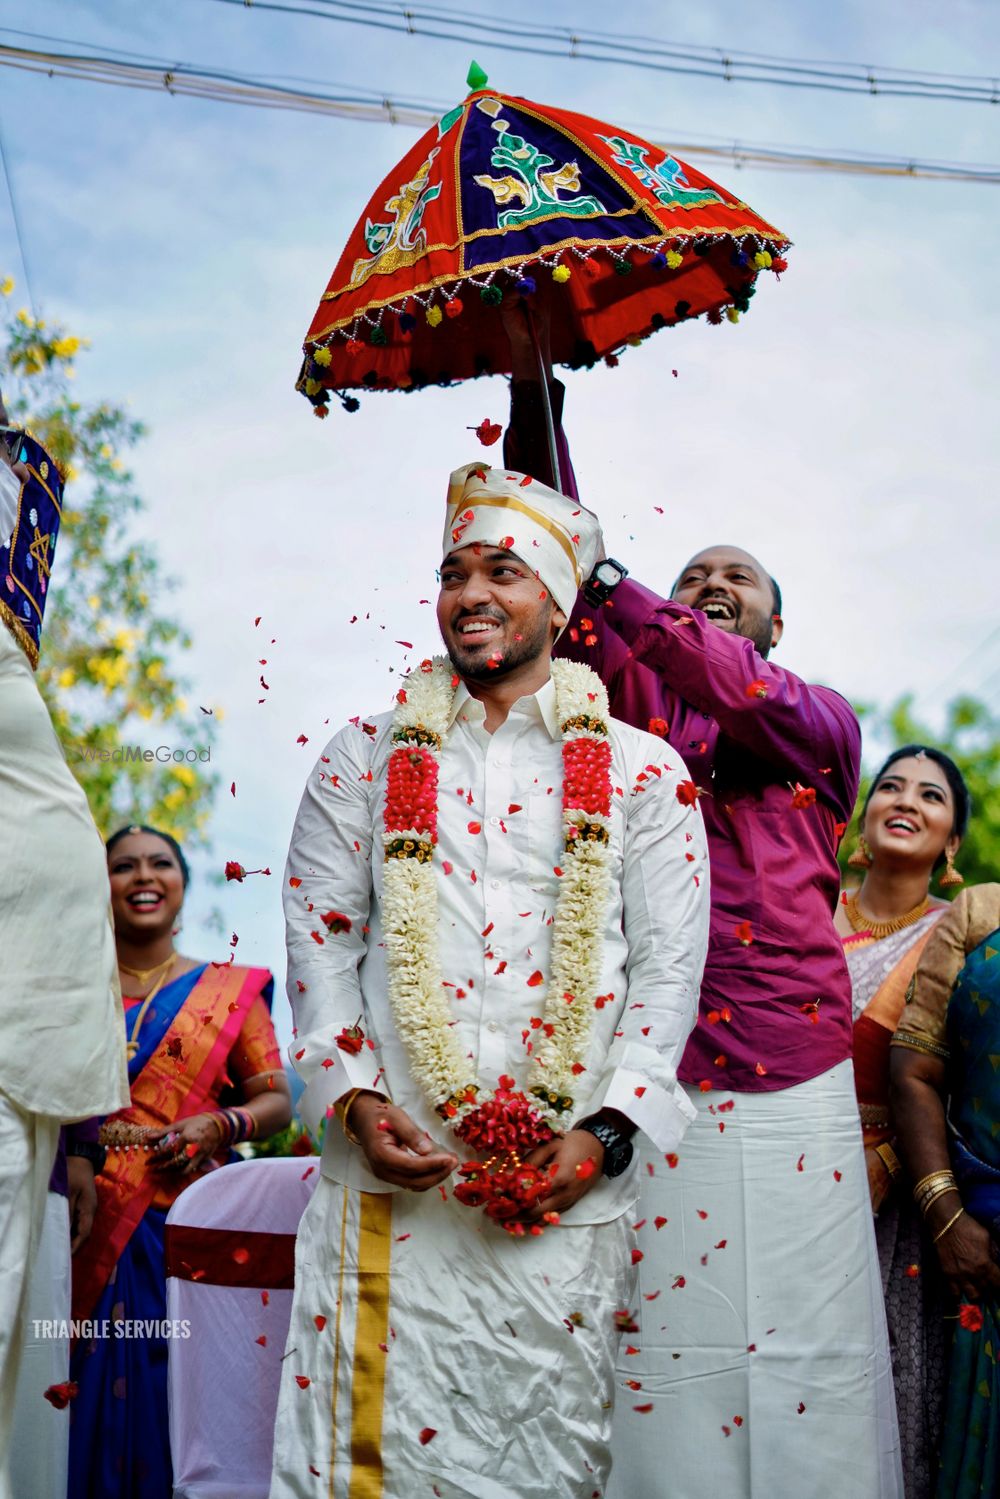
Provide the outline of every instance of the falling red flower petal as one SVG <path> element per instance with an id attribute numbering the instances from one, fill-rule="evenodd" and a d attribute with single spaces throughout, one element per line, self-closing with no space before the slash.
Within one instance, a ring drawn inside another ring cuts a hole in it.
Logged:
<path id="1" fill-rule="evenodd" d="M 491 446 L 497 442 L 502 432 L 502 425 L 491 422 L 487 417 L 474 429 L 479 440 L 485 446 Z"/>
<path id="2" fill-rule="evenodd" d="M 52 1385 L 44 1391 L 44 1398 L 57 1410 L 63 1410 L 79 1393 L 79 1387 L 77 1383 L 72 1381 L 68 1381 Z"/>

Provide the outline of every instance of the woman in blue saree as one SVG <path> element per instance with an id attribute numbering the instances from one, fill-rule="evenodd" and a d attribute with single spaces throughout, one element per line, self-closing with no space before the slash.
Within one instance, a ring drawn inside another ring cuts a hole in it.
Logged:
<path id="1" fill-rule="evenodd" d="M 273 980 L 268 970 L 199 962 L 176 951 L 173 941 L 189 873 L 182 853 L 172 838 L 151 828 L 129 827 L 108 840 L 108 862 L 126 1025 L 131 1104 L 101 1126 L 108 1159 L 97 1179 L 98 1205 L 93 1231 L 73 1260 L 73 1317 L 93 1324 L 74 1347 L 70 1375 L 80 1389 L 72 1405 L 69 1499 L 171 1499 L 173 1487 L 169 1448 L 166 1375 L 167 1337 L 128 1334 L 130 1323 L 165 1323 L 164 1225 L 170 1205 L 191 1181 L 225 1163 L 235 1142 L 273 1135 L 290 1120 L 290 1100 L 269 1012 Z"/>
<path id="2" fill-rule="evenodd" d="M 936 1499 L 994 1499 L 1000 1492 L 1000 1166 L 1000 883 L 965 890 L 938 924 L 924 951 L 891 1050 L 892 1105 L 900 1145 L 915 1184 L 914 1194 L 936 1248 L 941 1268 L 959 1305 L 954 1317 Z"/>

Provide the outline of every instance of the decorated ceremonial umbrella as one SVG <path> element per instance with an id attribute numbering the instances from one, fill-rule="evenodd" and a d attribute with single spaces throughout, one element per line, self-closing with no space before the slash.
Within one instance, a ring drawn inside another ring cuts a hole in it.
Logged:
<path id="1" fill-rule="evenodd" d="M 298 387 L 325 417 L 331 391 L 352 411 L 358 404 L 352 390 L 411 390 L 510 370 L 510 349 L 497 308 L 507 290 L 515 287 L 529 301 L 543 276 L 556 283 L 551 301 L 551 349 L 554 362 L 581 368 L 638 343 L 660 328 L 704 315 L 714 323 L 746 311 L 760 270 L 785 270 L 786 237 L 720 186 L 668 153 L 631 133 L 588 117 L 498 93 L 473 64 L 471 94 L 424 135 L 376 189 L 348 241 L 309 329 Z"/>

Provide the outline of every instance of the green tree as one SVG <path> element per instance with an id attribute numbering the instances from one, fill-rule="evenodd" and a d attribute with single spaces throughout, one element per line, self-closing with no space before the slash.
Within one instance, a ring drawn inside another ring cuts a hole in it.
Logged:
<path id="1" fill-rule="evenodd" d="M 145 507 L 122 455 L 143 437 L 143 427 L 123 409 L 107 403 L 87 404 L 73 398 L 74 361 L 87 342 L 23 309 L 13 310 L 14 281 L 0 280 L 0 379 L 10 420 L 28 427 L 58 464 L 66 482 L 56 564 L 46 610 L 37 680 L 71 768 L 83 787 L 102 835 L 128 819 L 150 822 L 184 838 L 204 834 L 217 779 L 200 761 L 102 759 L 122 746 L 208 751 L 214 739 L 214 717 L 188 708 L 176 657 L 190 648 L 190 638 L 160 606 L 172 583 L 162 577 L 156 551 L 134 535 L 134 521 Z"/>
<path id="2" fill-rule="evenodd" d="M 972 800 L 972 814 L 968 832 L 955 862 L 968 884 L 1000 880 L 1000 798 L 996 795 L 1000 779 L 1000 721 L 983 702 L 968 696 L 957 697 L 947 707 L 943 731 L 936 733 L 913 714 L 913 697 L 910 693 L 882 711 L 865 704 L 858 709 L 868 735 L 887 746 L 885 752 L 908 743 L 921 743 L 941 749 L 955 761 L 967 782 Z M 842 873 L 857 876 L 847 868 L 846 859 L 856 846 L 860 811 L 873 773 L 877 770 L 883 754 L 863 778 L 858 803 L 840 851 Z"/>

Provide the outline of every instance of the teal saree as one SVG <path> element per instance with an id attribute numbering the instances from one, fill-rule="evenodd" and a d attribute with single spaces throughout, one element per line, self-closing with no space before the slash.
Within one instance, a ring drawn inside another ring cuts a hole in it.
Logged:
<path id="1" fill-rule="evenodd" d="M 994 932 L 968 955 L 948 1004 L 948 1037 L 951 1056 L 949 1120 L 954 1132 L 951 1143 L 954 1168 L 966 1210 L 986 1226 L 1000 1244 L 1000 931 Z M 962 1308 L 954 1325 L 936 1499 L 995 1499 L 1000 1492 L 1000 1305 L 995 1298 Z"/>

